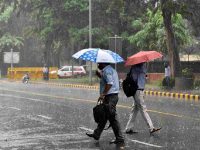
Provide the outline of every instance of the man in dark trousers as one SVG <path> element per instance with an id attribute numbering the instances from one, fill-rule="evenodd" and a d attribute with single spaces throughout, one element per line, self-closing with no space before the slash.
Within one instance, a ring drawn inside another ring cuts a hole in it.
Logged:
<path id="1" fill-rule="evenodd" d="M 144 93 L 146 72 L 146 68 L 144 63 L 140 63 L 140 64 L 133 65 L 131 68 L 131 73 L 133 80 L 135 80 L 137 82 L 138 86 L 138 88 L 134 96 L 133 95 L 134 101 L 132 107 L 131 114 L 130 112 L 129 119 L 126 126 L 125 131 L 126 134 L 131 134 L 137 132 L 134 130 L 134 126 L 133 123 L 135 122 L 138 112 L 140 112 L 147 125 L 149 129 L 150 134 L 154 133 L 155 132 L 160 130 L 162 128 L 156 128 L 154 127 L 151 119 L 147 111 L 147 109 L 146 105 L 144 101 Z"/>
<path id="2" fill-rule="evenodd" d="M 109 63 L 98 63 L 98 69 L 102 71 L 101 72 L 96 74 L 100 77 L 100 99 L 102 100 L 106 107 L 105 111 L 106 111 L 107 116 L 107 120 L 103 121 L 105 122 L 100 122 L 97 127 L 94 131 L 93 133 L 86 133 L 89 137 L 93 137 L 95 140 L 99 140 L 101 134 L 104 129 L 108 119 L 115 135 L 116 139 L 112 140 L 110 143 L 110 144 L 114 143 L 115 144 L 123 144 L 124 142 L 124 138 L 122 134 L 119 122 L 117 118 L 116 107 L 118 101 L 119 85 L 118 75 L 115 69 L 112 68 Z"/>

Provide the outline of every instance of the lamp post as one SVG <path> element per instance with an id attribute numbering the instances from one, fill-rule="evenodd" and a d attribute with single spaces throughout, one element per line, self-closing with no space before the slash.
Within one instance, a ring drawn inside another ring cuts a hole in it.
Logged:
<path id="1" fill-rule="evenodd" d="M 92 48 L 92 30 L 91 32 L 92 26 L 92 13 L 91 6 L 92 8 L 91 0 L 89 0 L 89 48 Z M 92 84 L 92 62 L 90 62 L 89 65 L 90 66 L 89 71 L 89 82 L 91 86 Z"/>

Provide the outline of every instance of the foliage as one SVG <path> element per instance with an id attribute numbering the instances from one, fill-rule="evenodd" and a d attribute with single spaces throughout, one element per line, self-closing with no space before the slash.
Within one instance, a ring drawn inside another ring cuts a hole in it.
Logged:
<path id="1" fill-rule="evenodd" d="M 200 80 L 195 80 L 194 85 L 195 89 L 200 89 Z"/>
<path id="2" fill-rule="evenodd" d="M 14 8 L 13 5 L 9 5 L 11 6 L 6 7 L 4 11 L 0 14 L 0 22 L 3 22 L 8 23 L 8 19 L 9 20 Z"/>
<path id="3" fill-rule="evenodd" d="M 65 1 L 64 6 L 65 11 L 66 11 L 70 10 L 75 11 L 75 10 L 83 12 L 83 11 L 87 11 L 88 9 L 88 0 L 74 0 L 72 1 Z"/>
<path id="4" fill-rule="evenodd" d="M 166 79 L 165 77 L 162 81 L 161 86 L 162 84 L 162 87 L 167 89 L 172 88 L 175 86 L 175 79 L 174 78 L 170 78 L 169 87 L 168 86 L 166 80 Z"/>
<path id="5" fill-rule="evenodd" d="M 14 8 L 14 4 L 12 2 L 10 5 L 6 5 L 5 3 L 5 6 L 1 9 L 3 10 L 1 14 L 0 15 L 0 23 L 2 23 L 1 33 L 0 42 L 0 46 L 1 50 L 3 50 L 7 48 L 20 48 L 18 47 L 23 46 L 23 38 L 19 36 L 12 35 L 11 33 L 7 32 L 5 32 L 5 31 L 7 27 L 7 25 L 5 24 L 9 23 L 9 19 L 10 20 L 13 13 Z"/>
<path id="6" fill-rule="evenodd" d="M 15 47 L 20 48 L 18 47 L 23 46 L 23 38 L 17 36 L 13 36 L 9 33 L 7 33 L 3 35 L 0 39 L 0 46 L 1 48 L 8 47 Z"/>
<path id="7" fill-rule="evenodd" d="M 1 13 L 0 19 L 9 22 L 9 15 L 15 14 L 16 16 L 25 15 L 30 23 L 23 31 L 26 31 L 25 38 L 33 37 L 37 39 L 44 48 L 38 50 L 43 51 L 44 55 L 52 55 L 48 60 L 57 59 L 61 59 L 66 60 L 66 56 L 70 56 L 75 51 L 83 48 L 88 47 L 88 21 L 89 23 L 88 14 L 88 0 L 8 0 L 0 0 Z M 154 7 L 150 7 L 150 3 L 158 2 L 158 0 L 133 0 L 129 1 L 119 0 L 92 0 L 92 46 L 95 47 L 108 48 L 108 37 L 116 35 L 123 37 L 123 57 L 127 57 L 127 53 L 134 52 L 131 50 L 146 49 L 153 49 L 163 51 L 167 54 L 166 36 L 161 10 L 155 11 Z M 174 15 L 172 19 L 177 43 L 180 49 L 188 44 L 190 35 L 180 12 L 175 12 L 177 5 L 173 5 L 170 3 L 166 7 L 173 11 Z M 189 1 L 183 0 L 176 0 L 176 3 L 185 3 L 189 7 L 187 8 L 191 13 L 195 11 L 192 9 L 193 5 Z M 1 28 L 2 30 L 2 35 L 9 30 Z M 194 0 L 196 5 L 198 0 Z M 62 58 L 57 58 L 57 54 Z M 187 15 L 183 16 L 190 19 Z M 21 36 L 25 33 L 22 33 L 18 36 Z M 167 0 L 171 2 L 173 0 Z M 198 16 L 196 13 L 194 16 Z M 51 56 L 46 56 L 46 58 Z M 148 9 L 148 11 L 144 11 Z"/>
<path id="8" fill-rule="evenodd" d="M 191 68 L 184 68 L 182 71 L 182 76 L 188 78 L 193 78 L 194 77 L 193 72 Z"/>
<path id="9" fill-rule="evenodd" d="M 166 55 L 167 53 L 166 36 L 164 27 L 162 14 L 160 10 L 159 10 L 155 13 L 152 11 L 148 9 L 146 13 L 143 17 L 136 20 L 132 22 L 133 28 L 139 29 L 137 33 L 130 36 L 129 39 L 131 43 L 136 44 L 139 49 L 149 50 L 153 49 L 164 52 Z M 184 46 L 190 43 L 191 39 L 191 36 L 181 15 L 179 14 L 175 14 L 172 19 L 176 40 L 179 47 Z"/>

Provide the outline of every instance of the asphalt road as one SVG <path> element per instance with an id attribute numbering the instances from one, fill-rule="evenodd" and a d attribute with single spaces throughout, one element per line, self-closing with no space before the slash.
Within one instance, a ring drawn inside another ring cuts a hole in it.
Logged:
<path id="1" fill-rule="evenodd" d="M 137 116 L 137 120 L 135 124 L 135 128 L 138 132 L 137 134 L 125 135 L 125 146 L 109 144 L 109 141 L 115 138 L 111 129 L 103 132 L 102 136 L 98 142 L 86 136 L 85 133 L 90 132 L 96 127 L 92 114 L 92 109 L 95 104 L 98 97 L 98 91 L 94 90 L 60 87 L 37 84 L 23 84 L 19 82 L 9 82 L 0 80 L 0 149 L 11 150 L 34 150 L 41 149 L 52 150 L 77 149 L 94 150 L 98 149 L 103 150 L 125 149 L 130 150 L 154 150 L 158 149 L 175 150 L 200 150 L 200 110 L 199 112 L 200 104 L 188 101 L 184 101 L 160 97 L 145 97 L 148 110 L 153 122 L 156 127 L 161 126 L 162 130 L 154 135 L 150 135 L 147 127 L 140 114 Z M 121 92 L 117 110 L 122 129 L 124 128 L 128 119 L 129 112 L 132 104 L 132 98 L 126 98 Z"/>

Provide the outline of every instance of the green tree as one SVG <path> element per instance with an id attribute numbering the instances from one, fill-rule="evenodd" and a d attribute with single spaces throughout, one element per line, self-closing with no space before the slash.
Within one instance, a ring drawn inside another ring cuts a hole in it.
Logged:
<path id="1" fill-rule="evenodd" d="M 10 22 L 14 9 L 14 5 L 13 3 L 9 3 L 5 1 L 1 1 L 0 4 L 0 11 L 1 9 L 0 18 L 0 26 L 1 24 L 0 33 L 0 69 L 3 70 L 4 70 L 3 59 L 3 52 L 6 51 L 10 51 L 11 47 L 12 48 L 16 50 L 19 50 L 20 47 L 23 46 L 23 38 L 20 36 L 15 35 L 9 31 L 8 26 L 8 25 Z"/>
<path id="2" fill-rule="evenodd" d="M 2 26 L 0 30 L 0 46 L 1 50 L 5 50 L 9 48 L 18 48 L 23 45 L 23 38 L 19 36 L 12 35 L 12 34 L 6 31 L 7 29 L 7 24 L 9 23 L 9 19 L 10 19 L 14 9 L 14 6 L 12 2 L 11 5 L 6 5 L 2 8 L 3 10 L 1 14 L 0 15 L 0 22 Z"/>
<path id="3" fill-rule="evenodd" d="M 23 39 L 22 37 L 14 36 L 13 36 L 9 33 L 5 33 L 0 39 L 0 48 L 3 49 L 13 48 L 18 49 L 22 46 L 23 46 Z"/>
<path id="4" fill-rule="evenodd" d="M 133 27 L 139 31 L 136 34 L 129 37 L 130 42 L 134 43 L 135 44 L 139 47 L 139 49 L 149 50 L 154 49 L 161 51 L 168 55 L 170 63 L 172 75 L 174 77 L 179 75 L 180 71 L 180 66 L 179 51 L 183 46 L 187 46 L 191 41 L 192 37 L 181 14 L 180 14 L 175 10 L 179 10 L 180 13 L 181 5 L 171 0 L 161 0 L 159 4 L 159 1 L 154 1 L 153 5 L 158 5 L 158 7 L 151 7 L 151 10 L 148 10 L 146 14 L 141 18 L 134 21 L 133 23 Z"/>
<path id="5" fill-rule="evenodd" d="M 148 9 L 146 13 L 143 17 L 133 21 L 132 26 L 137 32 L 129 37 L 130 42 L 136 45 L 137 45 L 138 49 L 147 50 L 155 50 L 160 51 L 167 55 L 168 54 L 166 42 L 167 42 L 167 37 L 166 37 L 164 25 L 163 18 L 161 10 L 157 10 L 156 13 L 155 13 L 149 9 Z M 172 21 L 174 32 L 176 38 L 178 49 L 180 49 L 184 46 L 190 43 L 191 39 L 191 36 L 189 31 L 187 28 L 186 23 L 180 14 L 177 14 L 173 16 Z"/>

